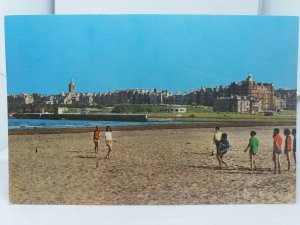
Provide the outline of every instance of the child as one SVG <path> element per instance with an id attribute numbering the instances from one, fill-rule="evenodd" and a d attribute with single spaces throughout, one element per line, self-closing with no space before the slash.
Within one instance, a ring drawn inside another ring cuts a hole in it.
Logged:
<path id="1" fill-rule="evenodd" d="M 296 166 L 296 130 L 295 127 L 292 131 L 292 134 L 294 138 L 293 141 L 293 153 L 295 164 Z"/>
<path id="2" fill-rule="evenodd" d="M 275 128 L 273 132 L 273 138 L 274 142 L 273 143 L 273 159 L 275 167 L 275 175 L 277 172 L 277 166 L 278 168 L 278 172 L 280 175 L 281 171 L 280 158 L 280 154 L 282 154 L 281 145 L 282 147 L 282 139 L 278 132 L 280 132 L 278 128 Z"/>
<path id="3" fill-rule="evenodd" d="M 213 143 L 216 147 L 216 150 L 218 150 L 219 144 L 221 140 L 222 132 L 221 134 L 220 129 L 221 128 L 217 127 L 216 126 L 215 131 L 213 138 Z M 214 155 L 214 151 L 212 151 L 211 153 L 212 157 Z"/>
<path id="4" fill-rule="evenodd" d="M 223 133 L 221 137 L 221 142 L 220 140 L 219 145 L 217 151 L 217 157 L 219 164 L 219 169 L 222 169 L 222 162 L 226 167 L 228 166 L 224 161 L 223 159 L 225 154 L 226 154 L 229 148 L 229 141 L 227 139 L 227 134 L 225 133 Z"/>
<path id="5" fill-rule="evenodd" d="M 109 156 L 112 150 L 112 144 L 113 140 L 112 138 L 112 134 L 111 130 L 112 131 L 110 126 L 106 126 L 106 130 L 105 135 L 106 145 L 108 148 L 108 152 L 106 156 L 106 159 L 109 159 Z"/>
<path id="6" fill-rule="evenodd" d="M 251 137 L 250 137 L 248 146 L 247 147 L 244 151 L 245 153 L 250 147 L 249 154 L 250 156 L 251 170 L 252 171 L 257 169 L 254 158 L 255 155 L 257 154 L 259 146 L 259 141 L 256 136 L 256 132 L 255 131 L 251 131 L 250 134 Z M 254 165 L 254 169 L 253 167 Z"/>
<path id="7" fill-rule="evenodd" d="M 292 140 L 290 134 L 290 130 L 288 129 L 284 129 L 284 135 L 286 136 L 285 141 L 285 145 L 284 152 L 286 156 L 288 164 L 288 171 L 290 171 L 290 165 L 291 167 L 290 158 L 290 153 L 292 149 Z"/>
<path id="8" fill-rule="evenodd" d="M 93 138 L 93 139 L 95 146 L 95 153 L 98 153 L 99 137 L 100 138 L 101 133 L 98 125 L 97 125 L 94 131 Z"/>

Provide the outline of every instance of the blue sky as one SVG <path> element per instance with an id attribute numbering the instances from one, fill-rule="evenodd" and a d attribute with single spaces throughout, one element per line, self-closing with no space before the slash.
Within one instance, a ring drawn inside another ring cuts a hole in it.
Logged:
<path id="1" fill-rule="evenodd" d="M 172 91 L 188 91 L 202 86 L 213 87 L 217 85 L 228 85 L 233 81 L 240 81 L 245 79 L 248 74 L 252 73 L 255 81 L 274 83 L 275 88 L 283 87 L 296 88 L 298 39 L 298 17 L 236 16 L 207 16 L 185 15 L 89 15 L 81 16 L 10 16 L 5 18 L 6 50 L 6 55 L 8 86 L 8 93 L 32 93 L 57 94 L 67 90 L 68 84 L 73 77 L 78 92 L 105 92 L 111 90 L 134 88 L 149 88 L 166 89 Z"/>

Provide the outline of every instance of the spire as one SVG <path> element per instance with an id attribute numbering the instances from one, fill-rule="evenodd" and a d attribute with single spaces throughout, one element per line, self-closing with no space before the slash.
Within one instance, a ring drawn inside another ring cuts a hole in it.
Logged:
<path id="1" fill-rule="evenodd" d="M 73 79 L 74 78 L 72 78 L 69 84 L 69 92 L 72 93 L 76 92 L 75 83 Z"/>

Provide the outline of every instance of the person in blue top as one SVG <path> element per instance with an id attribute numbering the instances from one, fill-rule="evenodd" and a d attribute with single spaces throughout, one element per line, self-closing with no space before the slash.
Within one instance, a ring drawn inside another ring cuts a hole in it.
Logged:
<path id="1" fill-rule="evenodd" d="M 228 166 L 224 161 L 224 156 L 227 152 L 228 151 L 230 146 L 229 143 L 229 142 L 227 138 L 227 134 L 225 133 L 223 133 L 221 137 L 221 142 L 220 140 L 219 145 L 217 151 L 217 157 L 219 164 L 219 169 L 222 169 L 222 164 L 224 164 L 227 168 Z"/>
<path id="2" fill-rule="evenodd" d="M 293 153 L 295 164 L 296 166 L 296 130 L 295 127 L 292 131 L 292 134 L 294 138 L 293 139 L 293 148 L 292 146 Z"/>

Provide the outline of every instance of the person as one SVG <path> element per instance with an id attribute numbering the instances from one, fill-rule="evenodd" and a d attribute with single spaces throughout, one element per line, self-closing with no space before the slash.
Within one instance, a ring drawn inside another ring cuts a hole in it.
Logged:
<path id="1" fill-rule="evenodd" d="M 100 138 L 101 132 L 98 125 L 97 125 L 94 131 L 93 135 L 93 139 L 95 146 L 95 153 L 98 153 L 98 149 Z"/>
<path id="2" fill-rule="evenodd" d="M 249 142 L 247 148 L 243 151 L 246 152 L 247 152 L 248 149 L 250 149 L 249 152 L 251 168 L 251 172 L 252 171 L 257 169 L 255 162 L 254 157 L 258 152 L 259 146 L 259 141 L 256 136 L 256 132 L 255 131 L 251 131 L 250 134 L 251 138 L 250 136 Z"/>
<path id="3" fill-rule="evenodd" d="M 111 151 L 112 151 L 112 141 L 113 143 L 112 134 L 112 130 L 110 126 L 106 126 L 106 130 L 105 135 L 106 146 L 108 147 L 108 151 L 106 157 L 106 159 L 109 159 Z"/>
<path id="4" fill-rule="evenodd" d="M 284 152 L 286 156 L 288 164 L 288 169 L 286 170 L 290 171 L 291 164 L 290 161 L 290 153 L 292 150 L 292 140 L 290 135 L 290 131 L 287 127 L 285 130 L 284 128 L 284 135 L 286 136 L 285 141 L 285 145 Z"/>
<path id="5" fill-rule="evenodd" d="M 273 158 L 275 169 L 274 173 L 276 174 L 277 172 L 277 167 L 279 175 L 281 172 L 280 155 L 281 153 L 282 155 L 281 145 L 282 147 L 282 139 L 280 135 L 279 136 L 280 131 L 279 128 L 275 128 L 273 132 Z"/>
<path id="6" fill-rule="evenodd" d="M 224 161 L 224 156 L 227 152 L 229 148 L 230 147 L 229 142 L 227 138 L 227 134 L 225 133 L 224 132 L 221 136 L 221 139 L 218 146 L 217 153 L 217 157 L 219 164 L 219 169 L 222 169 L 222 164 L 224 164 L 227 168 L 228 166 Z"/>
<path id="7" fill-rule="evenodd" d="M 293 141 L 293 155 L 295 163 L 295 167 L 296 165 L 296 131 L 295 127 L 292 131 L 292 134 L 294 138 Z"/>
<path id="8" fill-rule="evenodd" d="M 213 138 L 213 143 L 216 147 L 216 153 L 217 151 L 221 140 L 222 132 L 221 134 L 220 129 L 219 127 L 215 127 L 215 130 Z M 211 154 L 212 156 L 214 155 L 214 151 L 212 150 Z"/>

